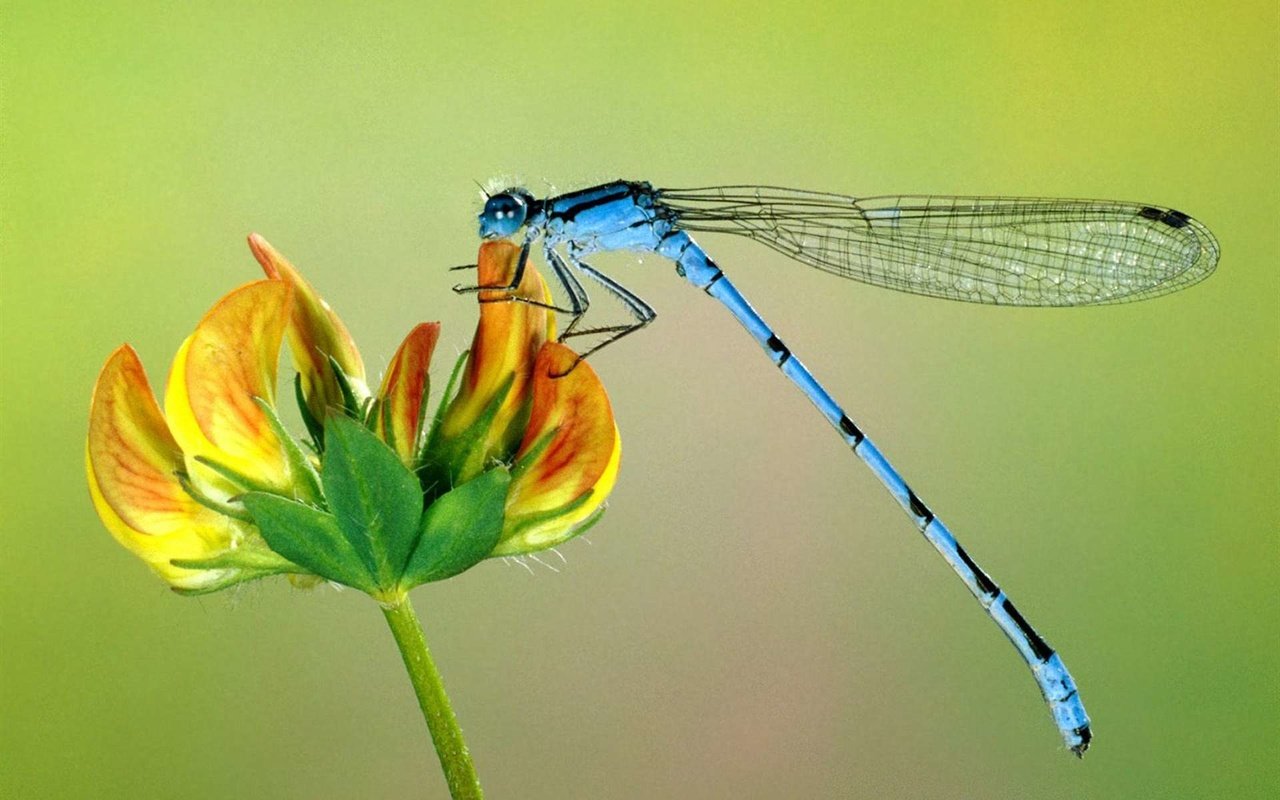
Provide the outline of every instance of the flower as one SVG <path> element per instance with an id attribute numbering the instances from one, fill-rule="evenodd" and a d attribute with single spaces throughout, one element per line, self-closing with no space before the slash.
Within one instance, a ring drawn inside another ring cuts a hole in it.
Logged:
<path id="1" fill-rule="evenodd" d="M 291 352 L 298 367 L 303 391 L 311 417 L 322 420 L 328 407 L 340 406 L 352 396 L 360 402 L 368 397 L 363 361 L 345 325 L 289 262 L 261 236 L 253 233 L 248 239 L 251 250 L 269 278 L 286 282 L 294 287 L 295 301 L 288 330 Z"/>
<path id="2" fill-rule="evenodd" d="M 526 264 L 519 282 L 511 292 L 495 290 L 478 292 L 480 317 L 457 395 L 445 410 L 432 445 L 437 463 L 447 464 L 449 482 L 462 481 L 481 471 L 487 461 L 508 454 L 521 440 L 528 415 L 534 363 L 544 343 L 554 336 L 554 315 L 544 306 L 550 302 L 551 294 L 539 273 Z M 477 265 L 477 277 L 479 286 L 507 286 L 514 280 L 525 252 L 508 240 L 483 243 Z"/>
<path id="3" fill-rule="evenodd" d="M 570 349 L 557 343 L 547 343 L 541 348 L 534 365 L 533 396 L 529 421 L 516 460 L 517 467 L 507 494 L 504 532 L 493 554 L 518 554 L 552 547 L 582 532 L 597 520 L 604 509 L 603 503 L 616 481 L 620 461 L 621 441 L 607 398 L 594 371 Z"/>
<path id="4" fill-rule="evenodd" d="M 621 441 L 607 396 L 594 370 L 567 347 L 554 341 L 555 320 L 547 305 L 552 297 L 542 276 L 526 262 L 519 285 L 509 293 L 501 291 L 480 292 L 480 318 L 459 391 L 445 411 L 437 430 L 442 441 L 428 449 L 444 462 L 449 481 L 465 481 L 488 461 L 514 459 L 515 467 L 507 496 L 504 530 L 494 555 L 512 555 L 549 548 L 577 535 L 595 522 L 616 480 Z M 482 243 L 477 266 L 479 286 L 507 286 L 515 278 L 528 252 L 506 239 Z"/>
<path id="5" fill-rule="evenodd" d="M 204 506 L 185 490 L 178 476 L 184 468 L 184 455 L 160 412 L 134 349 L 124 344 L 107 359 L 94 390 L 86 452 L 88 483 L 95 506 L 107 528 L 123 546 L 135 553 L 176 589 L 197 590 L 217 585 L 228 576 L 227 571 L 214 569 L 190 570 L 173 565 L 173 559 L 208 559 L 224 553 L 247 534 L 248 525 Z"/>
<path id="6" fill-rule="evenodd" d="M 598 519 L 617 476 L 620 440 L 608 399 L 596 373 L 570 349 L 556 342 L 547 286 L 521 249 L 505 240 L 482 243 L 477 266 L 481 286 L 506 286 L 520 273 L 514 290 L 480 290 L 480 318 L 471 350 L 460 359 L 432 419 L 428 420 L 430 362 L 440 333 L 439 323 L 422 323 L 410 331 L 392 359 L 376 393 L 369 390 L 360 353 L 343 323 L 287 259 L 256 234 L 248 242 L 268 278 L 244 285 L 219 300 L 180 347 L 172 365 L 162 414 L 134 350 L 124 344 L 107 359 L 92 395 L 85 464 L 91 497 L 107 529 L 178 592 L 203 593 L 273 574 L 322 578 L 360 589 L 391 603 L 415 585 L 452 576 L 491 556 L 517 555 L 551 547 L 577 535 Z M 307 434 L 305 443 L 286 430 L 276 406 L 276 360 L 287 335 L 297 373 L 294 392 Z"/>

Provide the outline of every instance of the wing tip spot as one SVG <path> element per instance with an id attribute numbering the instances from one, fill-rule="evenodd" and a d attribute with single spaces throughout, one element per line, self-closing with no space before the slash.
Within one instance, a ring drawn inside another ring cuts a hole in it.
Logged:
<path id="1" fill-rule="evenodd" d="M 1187 226 L 1191 220 L 1190 216 L 1180 211 L 1172 209 L 1166 210 L 1148 206 L 1140 209 L 1138 215 L 1143 218 L 1161 222 L 1175 229 L 1179 229 Z"/>

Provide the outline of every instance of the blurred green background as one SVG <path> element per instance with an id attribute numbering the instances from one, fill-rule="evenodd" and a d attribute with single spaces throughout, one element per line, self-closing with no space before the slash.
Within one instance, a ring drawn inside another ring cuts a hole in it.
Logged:
<path id="1" fill-rule="evenodd" d="M 1082 764 L 1063 750 L 1033 683 L 1010 647 L 881 488 L 724 313 L 655 258 L 600 260 L 659 309 L 658 323 L 597 357 L 625 438 L 622 475 L 606 519 L 552 571 L 492 563 L 414 594 L 491 798 L 817 797 L 1154 798 L 1275 796 L 1278 768 L 1277 448 L 1280 81 L 1276 3 L 843 4 L 638 3 L 615 8 L 489 2 L 447 12 L 419 5 L 5 3 L 2 10 L 3 479 L 0 602 L 0 795 L 7 798 L 444 797 L 444 786 L 392 641 L 372 601 L 354 592 L 294 591 L 278 580 L 195 601 L 174 596 L 105 534 L 87 499 L 81 457 L 89 392 L 103 358 L 122 340 L 136 345 L 159 388 L 175 348 L 216 297 L 259 274 L 242 239 L 256 229 L 292 258 L 348 322 L 376 374 L 414 322 L 444 321 L 439 373 L 470 337 L 475 306 L 451 293 L 449 266 L 474 259 L 477 182 L 512 174 L 541 194 L 626 176 L 671 186 L 755 182 L 865 194 L 915 192 L 1110 197 L 1173 205 L 1207 221 L 1222 242 L 1221 270 L 1202 286 L 1157 301 L 1097 310 L 1005 310 L 933 301 L 840 282 L 744 242 L 707 237 L 705 245 L 1063 655 L 1080 683 L 1098 738 Z"/>

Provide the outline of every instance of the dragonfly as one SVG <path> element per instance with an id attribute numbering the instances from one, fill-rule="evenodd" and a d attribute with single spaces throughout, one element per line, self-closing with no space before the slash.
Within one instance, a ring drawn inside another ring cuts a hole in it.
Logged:
<path id="1" fill-rule="evenodd" d="M 1075 681 L 1059 656 L 837 402 L 745 298 L 691 233 L 727 233 L 749 238 L 803 264 L 859 282 L 920 295 L 985 304 L 1019 306 L 1084 306 L 1130 302 L 1167 294 L 1204 280 L 1216 267 L 1220 251 L 1216 239 L 1203 223 L 1180 211 L 1157 205 L 1102 200 L 904 195 L 861 197 L 768 186 L 729 186 L 663 190 L 645 182 L 621 180 L 553 197 L 538 198 L 518 186 L 488 196 L 478 220 L 482 239 L 522 238 L 522 256 L 510 286 L 456 286 L 455 291 L 510 290 L 519 285 L 530 248 L 538 242 L 568 301 L 567 306 L 547 305 L 572 316 L 560 338 L 596 334 L 599 342 L 582 353 L 582 358 L 655 320 L 654 308 L 622 284 L 585 261 L 591 254 L 606 251 L 653 253 L 672 261 L 679 276 L 723 304 L 787 378 L 797 386 L 906 512 L 916 527 L 956 573 L 1028 665 L 1068 750 L 1082 758 L 1094 735 Z M 621 301 L 632 317 L 626 324 L 578 329 L 591 303 L 582 275 Z M 505 299 L 540 303 L 512 295 Z"/>

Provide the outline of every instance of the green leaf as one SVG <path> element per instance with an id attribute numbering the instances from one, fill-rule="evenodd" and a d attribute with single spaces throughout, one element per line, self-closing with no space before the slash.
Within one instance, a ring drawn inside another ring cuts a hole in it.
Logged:
<path id="1" fill-rule="evenodd" d="M 348 540 L 334 515 L 322 511 L 306 504 L 268 493 L 255 492 L 245 495 L 243 499 L 262 535 L 271 549 L 290 561 L 321 577 L 371 593 L 378 587 L 364 561 Z"/>
<path id="2" fill-rule="evenodd" d="M 421 488 L 415 474 L 402 464 L 396 453 L 359 422 L 337 413 L 329 415 L 326 424 L 326 451 L 322 466 L 322 480 L 328 505 L 348 541 L 364 562 L 379 588 L 390 589 L 396 585 L 418 539 L 423 501 Z"/>
<path id="3" fill-rule="evenodd" d="M 489 556 L 502 533 L 507 489 L 511 477 L 506 469 L 497 467 L 440 496 L 423 515 L 421 536 L 405 571 L 401 586 L 406 590 L 420 584 L 450 577 L 464 571 Z"/>

